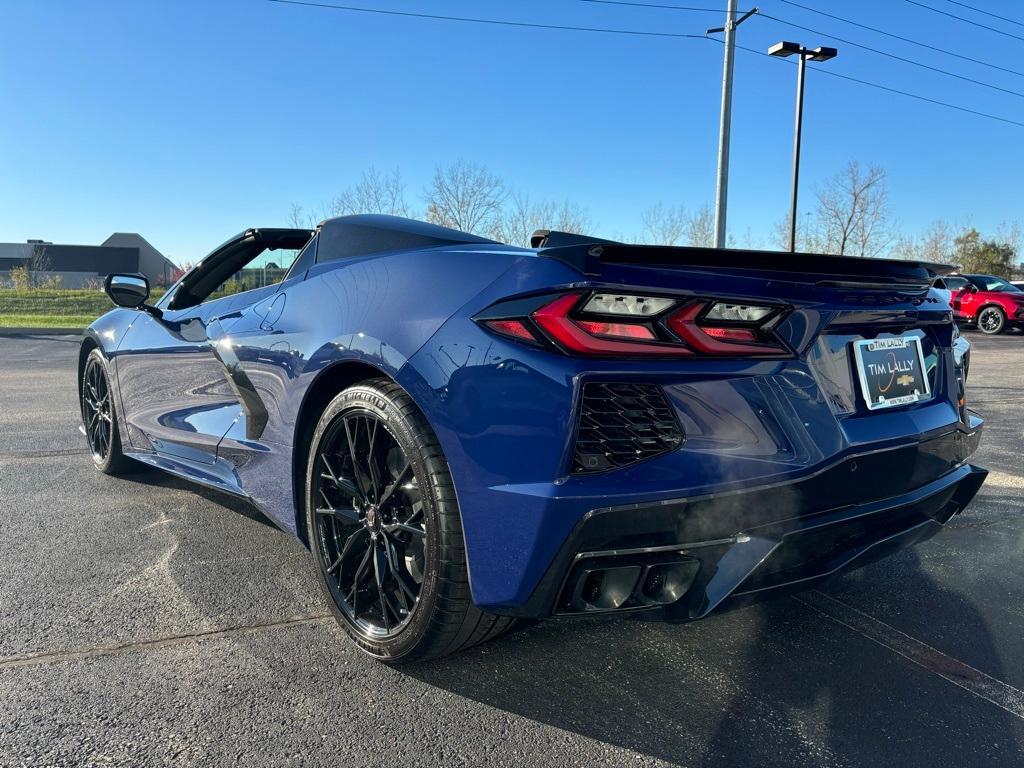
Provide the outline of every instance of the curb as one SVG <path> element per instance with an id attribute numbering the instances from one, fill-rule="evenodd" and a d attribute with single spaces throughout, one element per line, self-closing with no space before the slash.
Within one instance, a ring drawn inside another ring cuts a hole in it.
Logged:
<path id="1" fill-rule="evenodd" d="M 84 332 L 84 328 L 38 327 L 0 327 L 0 337 L 36 336 L 43 335 L 76 335 L 81 336 Z"/>

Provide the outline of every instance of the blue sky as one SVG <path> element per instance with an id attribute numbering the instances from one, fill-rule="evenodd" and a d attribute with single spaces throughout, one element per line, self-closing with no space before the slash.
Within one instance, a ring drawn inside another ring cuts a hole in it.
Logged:
<path id="1" fill-rule="evenodd" d="M 462 158 L 483 164 L 534 199 L 570 199 L 587 208 L 600 235 L 639 233 L 641 211 L 658 202 L 698 207 L 713 200 L 722 50 L 713 42 L 498 27 L 364 14 L 246 0 L 5 0 L 0 5 L 0 101 L 0 242 L 39 237 L 59 242 L 98 243 L 113 231 L 138 231 L 176 262 L 194 260 L 237 230 L 286 224 L 292 203 L 316 207 L 358 179 L 365 167 L 400 168 L 415 204 L 436 163 Z M 893 213 L 904 231 L 920 230 L 939 217 L 993 231 L 1004 221 L 1024 220 L 1024 128 L 953 112 L 809 71 L 806 100 L 801 213 L 813 206 L 813 187 L 852 159 L 886 168 Z M 740 241 L 748 230 L 767 243 L 788 206 L 795 68 L 764 56 L 737 53 L 729 222 Z M 722 14 L 622 7 L 570 0 L 347 0 L 368 7 L 557 24 L 692 33 L 722 24 Z M 1024 72 L 1024 41 L 969 26 L 901 0 L 798 0 L 803 4 Z M 1024 98 L 938 75 L 835 42 L 841 57 L 821 67 L 1024 122 Z M 1023 93 L 1024 78 L 932 53 L 821 17 L 781 0 L 760 0 L 767 14 Z M 761 17 L 744 23 L 739 42 L 761 51 L 780 39 L 827 45 L 833 40 Z M 920 1 L 1024 37 L 1024 27 L 985 17 L 944 0 Z M 1024 6 L 1010 0 L 972 0 L 969 4 L 1024 21 Z M 726 0 L 646 0 L 719 8 Z"/>

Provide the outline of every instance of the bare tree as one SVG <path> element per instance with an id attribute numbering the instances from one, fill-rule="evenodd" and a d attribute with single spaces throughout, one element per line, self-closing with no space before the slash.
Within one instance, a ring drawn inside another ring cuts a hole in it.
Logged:
<path id="1" fill-rule="evenodd" d="M 898 238 L 892 248 L 891 255 L 896 258 L 941 263 L 949 261 L 953 258 L 954 246 L 954 236 L 952 228 L 943 220 L 935 220 L 920 237 L 904 236 Z"/>
<path id="2" fill-rule="evenodd" d="M 538 218 L 536 208 L 531 202 L 528 196 L 515 193 L 508 198 L 506 205 L 502 207 L 500 214 L 494 219 L 489 236 L 498 241 L 512 245 L 529 246 L 529 241 L 532 234 L 536 229 L 543 228 L 543 224 L 538 224 Z"/>
<path id="3" fill-rule="evenodd" d="M 306 212 L 303 207 L 297 204 L 292 203 L 289 217 L 289 223 L 291 227 L 298 229 L 311 229 L 315 228 L 318 222 L 317 218 L 314 214 Z"/>
<path id="4" fill-rule="evenodd" d="M 645 210 L 642 214 L 644 229 L 643 239 L 654 244 L 667 245 L 683 244 L 700 247 L 713 247 L 715 242 L 713 213 L 707 204 L 691 214 L 683 205 L 667 207 L 660 202 L 654 206 Z"/>
<path id="5" fill-rule="evenodd" d="M 710 248 L 715 246 L 714 217 L 709 206 L 705 204 L 702 208 L 687 216 L 687 244 L 693 246 Z"/>
<path id="6" fill-rule="evenodd" d="M 764 250 L 764 244 L 760 235 L 756 235 L 749 225 L 744 231 L 742 236 L 739 241 L 738 246 L 734 243 L 731 234 L 728 238 L 728 247 L 737 247 L 749 250 Z"/>
<path id="7" fill-rule="evenodd" d="M 527 194 L 514 193 L 510 196 L 494 220 L 491 237 L 505 243 L 529 247 L 531 236 L 538 230 L 553 230 L 584 234 L 591 226 L 590 216 L 586 210 L 566 200 L 561 203 L 550 201 L 533 203 Z"/>
<path id="8" fill-rule="evenodd" d="M 825 253 L 829 252 L 819 221 L 809 211 L 804 217 L 804 221 L 797 221 L 796 249 L 800 252 L 811 253 Z M 774 237 L 777 247 L 781 250 L 788 250 L 789 246 L 790 216 L 787 214 L 775 224 Z"/>
<path id="9" fill-rule="evenodd" d="M 1024 247 L 1024 232 L 1019 221 L 1004 222 L 996 229 L 996 240 L 1006 244 L 1010 246 L 1018 257 L 1022 254 L 1022 247 Z"/>
<path id="10" fill-rule="evenodd" d="M 26 264 L 26 288 L 60 288 L 62 281 L 61 275 L 47 275 L 52 269 L 52 262 L 47 253 L 45 245 L 36 242 L 32 247 L 30 256 Z"/>
<path id="11" fill-rule="evenodd" d="M 381 173 L 372 166 L 363 173 L 360 181 L 344 191 L 332 202 L 330 210 L 332 215 L 373 214 L 383 214 L 408 217 L 410 210 L 405 198 L 405 186 L 398 168 L 387 174 Z"/>
<path id="12" fill-rule="evenodd" d="M 579 234 L 585 234 L 592 226 L 591 218 L 587 210 L 574 203 L 564 200 L 561 204 L 549 202 L 544 204 L 541 208 L 541 216 L 550 223 L 540 228 L 553 229 L 564 232 Z"/>
<path id="13" fill-rule="evenodd" d="M 472 233 L 491 233 L 495 230 L 507 193 L 504 183 L 482 166 L 462 159 L 444 166 L 436 167 L 431 185 L 423 192 L 427 203 L 426 219 L 433 223 Z"/>
<path id="14" fill-rule="evenodd" d="M 867 257 L 876 256 L 893 241 L 888 224 L 888 203 L 885 185 L 886 172 L 875 165 L 863 172 L 858 161 L 851 161 L 847 166 L 818 190 L 817 225 L 827 253 Z"/>
<path id="15" fill-rule="evenodd" d="M 684 206 L 666 207 L 660 202 L 645 210 L 641 215 L 644 231 L 643 239 L 647 242 L 660 245 L 675 245 L 681 243 L 688 233 L 688 215 Z"/>

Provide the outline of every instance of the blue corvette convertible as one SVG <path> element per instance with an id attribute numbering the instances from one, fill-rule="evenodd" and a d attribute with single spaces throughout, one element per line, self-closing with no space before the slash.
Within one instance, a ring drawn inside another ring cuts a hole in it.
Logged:
<path id="1" fill-rule="evenodd" d="M 327 220 L 315 229 L 250 229 L 218 247 L 152 305 L 144 277 L 114 274 L 105 283 L 116 308 L 91 325 L 80 348 L 79 381 L 83 426 L 96 467 L 112 475 L 146 464 L 247 499 L 308 545 L 337 620 L 363 651 L 388 661 L 439 656 L 497 636 L 519 618 L 655 611 L 678 622 L 804 587 L 930 537 L 971 501 L 987 473 L 967 462 L 980 436 L 981 420 L 965 407 L 963 367 L 952 351 L 956 331 L 948 307 L 930 285 L 950 268 L 925 263 L 798 254 L 632 245 L 540 230 L 528 250 L 412 220 L 381 216 L 352 216 Z"/>

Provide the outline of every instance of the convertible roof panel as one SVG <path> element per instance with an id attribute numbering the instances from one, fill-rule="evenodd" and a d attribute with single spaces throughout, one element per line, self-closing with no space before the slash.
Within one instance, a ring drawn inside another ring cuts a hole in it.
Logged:
<path id="1" fill-rule="evenodd" d="M 318 263 L 381 252 L 425 248 L 447 245 L 468 244 L 497 244 L 496 241 L 455 230 L 420 221 L 387 215 L 368 214 L 339 217 L 326 220 L 320 225 L 320 237 L 317 256 Z"/>

